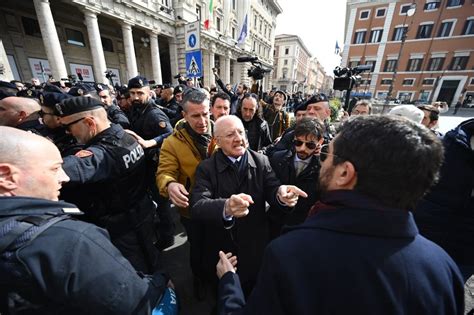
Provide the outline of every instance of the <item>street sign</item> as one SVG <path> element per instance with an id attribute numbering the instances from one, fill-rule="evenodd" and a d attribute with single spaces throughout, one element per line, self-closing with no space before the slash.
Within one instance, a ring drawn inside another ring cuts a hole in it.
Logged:
<path id="1" fill-rule="evenodd" d="M 187 77 L 191 78 L 200 77 L 202 76 L 202 55 L 200 50 L 195 51 L 191 52 L 186 52 L 186 73 Z"/>
<path id="2" fill-rule="evenodd" d="M 200 48 L 200 21 L 195 21 L 197 22 L 190 23 L 185 25 L 185 50 L 186 52 L 190 51 L 199 50 Z"/>

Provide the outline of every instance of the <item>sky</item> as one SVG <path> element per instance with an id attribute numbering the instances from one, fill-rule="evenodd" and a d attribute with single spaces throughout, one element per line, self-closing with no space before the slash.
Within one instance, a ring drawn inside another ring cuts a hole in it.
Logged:
<path id="1" fill-rule="evenodd" d="M 341 49 L 344 47 L 344 28 L 346 9 L 346 0 L 277 0 L 284 12 L 277 16 L 277 24 L 275 34 L 290 34 L 299 36 L 313 57 L 316 57 L 323 66 L 328 75 L 332 75 L 334 68 L 340 65 L 341 57 L 335 54 L 336 39 Z"/>

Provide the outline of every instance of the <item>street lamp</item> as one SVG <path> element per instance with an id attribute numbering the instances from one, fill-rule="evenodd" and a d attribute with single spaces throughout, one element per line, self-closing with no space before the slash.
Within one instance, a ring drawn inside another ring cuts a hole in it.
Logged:
<path id="1" fill-rule="evenodd" d="M 400 61 L 403 49 L 406 39 L 409 28 L 409 26 L 405 27 L 403 31 L 398 57 L 398 59 L 395 64 L 394 68 L 391 82 L 386 97 L 384 106 L 383 111 L 385 111 L 385 106 L 389 104 L 392 95 L 394 84 L 396 77 L 398 69 L 399 61 Z M 406 14 L 403 25 L 407 24 L 406 23 L 407 18 L 412 16 L 415 14 L 416 10 L 416 4 L 412 3 L 406 13 Z M 410 24 L 410 27 L 413 22 L 413 19 Z"/>

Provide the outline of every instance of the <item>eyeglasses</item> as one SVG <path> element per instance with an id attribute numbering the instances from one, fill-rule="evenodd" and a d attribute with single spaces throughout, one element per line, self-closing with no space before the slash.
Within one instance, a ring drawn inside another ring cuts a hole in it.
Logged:
<path id="1" fill-rule="evenodd" d="M 70 131 L 70 127 L 75 124 L 85 119 L 87 117 L 84 117 L 80 118 L 74 121 L 67 124 L 62 124 L 62 127 L 69 131 Z"/>
<path id="2" fill-rule="evenodd" d="M 326 159 L 328 155 L 332 155 L 338 157 L 337 155 L 330 153 L 329 152 L 329 144 L 325 144 L 321 146 L 320 155 L 319 155 L 321 163 L 322 161 L 323 163 Z"/>
<path id="3" fill-rule="evenodd" d="M 312 150 L 316 149 L 317 145 L 317 143 L 311 141 L 307 142 L 295 139 L 294 140 L 293 142 L 296 147 L 299 147 L 303 145 L 304 144 L 308 149 Z"/>
<path id="4" fill-rule="evenodd" d="M 45 111 L 41 110 L 38 112 L 38 115 L 42 118 L 45 116 L 49 115 L 52 116 L 56 116 L 55 114 L 51 113 L 43 112 Z"/>

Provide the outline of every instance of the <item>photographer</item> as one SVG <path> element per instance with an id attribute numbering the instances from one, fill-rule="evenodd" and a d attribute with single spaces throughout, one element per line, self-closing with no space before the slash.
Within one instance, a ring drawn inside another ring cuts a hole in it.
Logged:
<path id="1" fill-rule="evenodd" d="M 215 76 L 216 80 L 216 82 L 219 86 L 223 92 L 227 93 L 231 99 L 231 103 L 230 114 L 231 114 L 235 115 L 238 111 L 239 106 L 244 95 L 244 94 L 248 92 L 248 86 L 242 83 L 238 83 L 236 93 L 234 93 L 231 89 L 227 89 L 226 85 L 223 82 L 218 75 L 217 68 L 213 68 L 213 72 Z"/>

